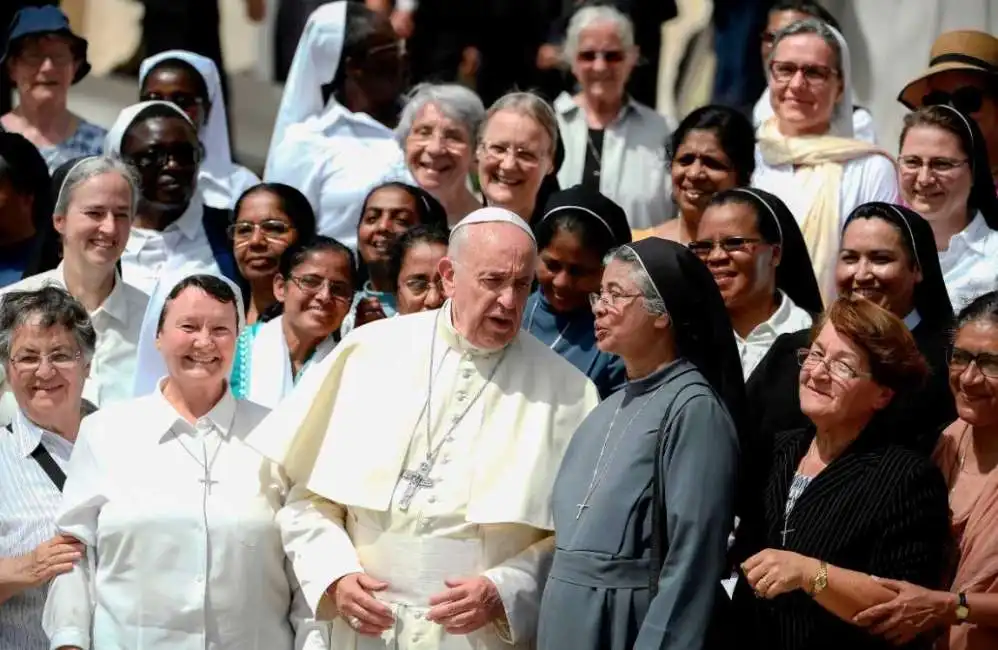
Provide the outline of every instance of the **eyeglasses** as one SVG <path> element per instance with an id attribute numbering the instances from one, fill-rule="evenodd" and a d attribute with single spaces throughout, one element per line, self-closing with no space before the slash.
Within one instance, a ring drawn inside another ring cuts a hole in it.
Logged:
<path id="1" fill-rule="evenodd" d="M 156 146 L 129 156 L 132 163 L 141 168 L 165 167 L 171 159 L 180 167 L 192 167 L 200 163 L 202 154 L 201 148 L 188 144 L 168 147 Z"/>
<path id="2" fill-rule="evenodd" d="M 598 58 L 607 64 L 614 64 L 621 63 L 625 57 L 625 53 L 620 50 L 609 50 L 605 51 L 591 50 L 577 52 L 577 58 L 581 61 L 589 63 L 595 62 Z"/>
<path id="3" fill-rule="evenodd" d="M 434 127 L 428 124 L 414 126 L 406 138 L 417 144 L 425 144 L 438 139 L 442 147 L 452 150 L 462 150 L 468 147 L 469 139 L 464 131 L 458 128 L 445 126 Z"/>
<path id="4" fill-rule="evenodd" d="M 443 294 L 443 282 L 439 279 L 432 281 L 422 278 L 416 277 L 405 280 L 404 285 L 409 292 L 415 296 L 419 297 L 427 293 L 432 285 L 439 294 Z"/>
<path id="5" fill-rule="evenodd" d="M 202 108 L 205 102 L 202 97 L 189 93 L 180 92 L 168 94 L 164 94 L 153 92 L 148 92 L 140 96 L 140 101 L 163 101 L 172 103 L 183 110 L 187 111 L 195 107 Z"/>
<path id="6" fill-rule="evenodd" d="M 511 155 L 515 163 L 519 166 L 525 168 L 534 168 L 538 166 L 541 159 L 541 155 L 533 151 L 513 145 L 509 143 L 495 143 L 483 142 L 481 146 L 486 158 L 492 162 L 501 162 Z"/>
<path id="7" fill-rule="evenodd" d="M 862 377 L 869 377 L 868 373 L 862 373 L 854 369 L 848 364 L 841 360 L 837 359 L 827 360 L 821 352 L 806 348 L 802 348 L 797 350 L 796 354 L 798 363 L 802 368 L 811 369 L 818 365 L 822 365 L 831 376 L 842 381 L 847 381 Z"/>
<path id="8" fill-rule="evenodd" d="M 297 285 L 302 292 L 309 294 L 315 294 L 320 292 L 323 287 L 327 287 L 330 295 L 333 299 L 343 302 L 352 302 L 354 292 L 352 287 L 344 282 L 333 280 L 328 280 L 319 276 L 310 274 L 301 276 L 291 275 L 290 279 Z"/>
<path id="9" fill-rule="evenodd" d="M 82 352 L 57 351 L 47 355 L 31 353 L 27 353 L 16 355 L 11 358 L 11 364 L 17 371 L 25 373 L 32 373 L 38 371 L 42 366 L 44 362 L 48 362 L 55 370 L 66 371 L 74 369 L 82 357 Z"/>
<path id="10" fill-rule="evenodd" d="M 594 308 L 601 304 L 611 309 L 616 310 L 623 306 L 624 301 L 644 296 L 640 293 L 621 293 L 611 290 L 610 291 L 602 290 L 599 292 L 595 292 L 588 294 L 590 305 Z"/>
<path id="11" fill-rule="evenodd" d="M 271 219 L 259 223 L 246 221 L 238 221 L 228 226 L 227 233 L 230 239 L 240 243 L 244 243 L 251 239 L 259 229 L 264 238 L 273 241 L 281 241 L 294 231 L 293 227 L 283 220 Z"/>
<path id="12" fill-rule="evenodd" d="M 976 365 L 977 369 L 986 377 L 991 378 L 998 378 L 998 355 L 987 353 L 979 353 L 975 354 L 960 348 L 953 348 L 950 355 L 950 369 L 960 372 L 964 371 L 972 364 Z"/>
<path id="13" fill-rule="evenodd" d="M 50 53 L 34 51 L 22 51 L 15 59 L 33 67 L 40 67 L 46 60 L 50 60 L 54 66 L 62 66 L 70 64 L 75 61 L 75 56 L 70 52 L 66 52 Z"/>
<path id="14" fill-rule="evenodd" d="M 817 88 L 829 82 L 832 76 L 838 74 L 836 70 L 828 66 L 807 64 L 799 65 L 793 62 L 775 60 L 770 63 L 769 67 L 772 78 L 778 83 L 787 84 L 801 71 L 806 83 L 813 88 Z"/>
<path id="15" fill-rule="evenodd" d="M 913 173 L 917 173 L 926 166 L 932 174 L 944 175 L 952 172 L 963 165 L 969 162 L 967 159 L 958 159 L 943 157 L 935 157 L 924 159 L 918 156 L 910 155 L 905 155 L 898 158 L 901 169 L 906 172 Z"/>
<path id="16" fill-rule="evenodd" d="M 693 241 L 688 244 L 689 250 L 702 259 L 709 257 L 713 250 L 719 247 L 727 253 L 743 252 L 747 250 L 750 245 L 762 242 L 762 238 L 731 236 L 716 240 L 703 240 Z"/>
<path id="17" fill-rule="evenodd" d="M 943 91 L 933 91 L 923 96 L 922 101 L 924 106 L 943 105 L 948 105 L 966 114 L 971 114 L 980 111 L 983 105 L 984 95 L 981 89 L 970 86 L 963 86 L 950 93 Z"/>

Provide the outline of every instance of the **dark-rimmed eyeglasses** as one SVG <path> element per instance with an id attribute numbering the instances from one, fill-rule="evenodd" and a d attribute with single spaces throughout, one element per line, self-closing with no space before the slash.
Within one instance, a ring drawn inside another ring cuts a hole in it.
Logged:
<path id="1" fill-rule="evenodd" d="M 837 74 L 836 70 L 828 66 L 807 64 L 801 65 L 793 62 L 775 60 L 770 62 L 769 68 L 772 78 L 778 83 L 787 85 L 800 71 L 806 83 L 812 87 L 818 87 L 828 83 L 833 76 Z"/>
<path id="2" fill-rule="evenodd" d="M 11 359 L 12 367 L 19 372 L 30 373 L 38 371 L 46 362 L 56 370 L 67 371 L 74 369 L 82 358 L 82 352 L 57 351 L 47 355 L 32 353 L 25 353 L 14 355 Z"/>
<path id="3" fill-rule="evenodd" d="M 137 167 L 145 169 L 153 167 L 165 167 L 171 160 L 180 167 L 190 167 L 198 165 L 202 158 L 202 149 L 189 144 L 182 144 L 169 147 L 155 146 L 128 156 L 129 160 Z"/>
<path id="4" fill-rule="evenodd" d="M 975 353 L 959 348 L 954 347 L 950 354 L 950 369 L 959 372 L 963 372 L 973 363 L 985 377 L 992 378 L 998 378 L 998 354 L 986 353 Z"/>
<path id="5" fill-rule="evenodd" d="M 595 62 L 598 58 L 607 64 L 615 64 L 623 62 L 626 54 L 620 50 L 607 50 L 603 51 L 597 50 L 585 50 L 577 52 L 577 56 L 580 61 L 590 63 Z"/>
<path id="6" fill-rule="evenodd" d="M 966 86 L 955 89 L 952 93 L 944 91 L 932 91 L 923 96 L 922 101 L 924 106 L 943 105 L 948 105 L 965 114 L 971 114 L 980 111 L 983 105 L 984 95 L 981 89 L 971 86 Z"/>
<path id="7" fill-rule="evenodd" d="M 718 247 L 727 253 L 743 252 L 748 250 L 751 245 L 763 242 L 762 238 L 752 237 L 731 236 L 722 238 L 718 240 L 702 240 L 692 241 L 687 245 L 690 251 L 702 259 L 706 259 Z"/>

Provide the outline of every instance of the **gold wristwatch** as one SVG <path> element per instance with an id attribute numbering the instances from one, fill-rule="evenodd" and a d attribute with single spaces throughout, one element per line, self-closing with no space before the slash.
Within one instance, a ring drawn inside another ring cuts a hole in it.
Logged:
<path id="1" fill-rule="evenodd" d="M 962 592 L 958 594 L 959 603 L 955 611 L 955 613 L 957 620 L 960 624 L 966 623 L 970 613 L 967 597 L 965 593 Z"/>
<path id="2" fill-rule="evenodd" d="M 812 580 L 810 593 L 812 597 L 817 595 L 826 589 L 828 585 L 828 562 L 820 561 L 819 568 Z"/>

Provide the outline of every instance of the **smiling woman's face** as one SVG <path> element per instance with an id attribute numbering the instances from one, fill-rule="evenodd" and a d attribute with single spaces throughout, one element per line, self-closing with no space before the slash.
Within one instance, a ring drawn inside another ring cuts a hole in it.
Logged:
<path id="1" fill-rule="evenodd" d="M 879 218 L 856 218 L 848 224 L 843 234 L 840 253 L 836 266 L 835 276 L 840 295 L 857 294 L 887 309 L 900 318 L 905 318 L 914 307 L 914 294 L 916 286 L 922 279 L 921 272 L 913 262 L 903 242 L 901 233 L 889 222 Z"/>
<path id="2" fill-rule="evenodd" d="M 127 129 L 121 148 L 122 157 L 134 165 L 139 172 L 144 199 L 152 203 L 167 206 L 183 206 L 190 202 L 196 190 L 196 183 L 201 154 L 200 144 L 194 126 L 183 117 L 178 115 L 174 117 L 153 117 L 137 120 Z"/>

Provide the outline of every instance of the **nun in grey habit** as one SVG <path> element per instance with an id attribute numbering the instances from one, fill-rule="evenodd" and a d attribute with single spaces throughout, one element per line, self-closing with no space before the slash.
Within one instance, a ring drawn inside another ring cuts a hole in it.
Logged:
<path id="1" fill-rule="evenodd" d="M 745 392 L 732 329 L 715 282 L 702 262 L 684 247 L 655 237 L 618 248 L 604 272 L 600 294 L 592 297 L 599 349 L 622 357 L 629 382 L 590 413 L 572 439 L 552 491 L 556 549 L 541 604 L 538 637 L 538 650 L 697 650 L 722 646 L 721 629 L 714 610 L 725 599 L 719 583 L 728 570 L 727 541 L 734 516 L 733 506 L 739 459 L 739 441 L 735 422 L 740 419 Z"/>

